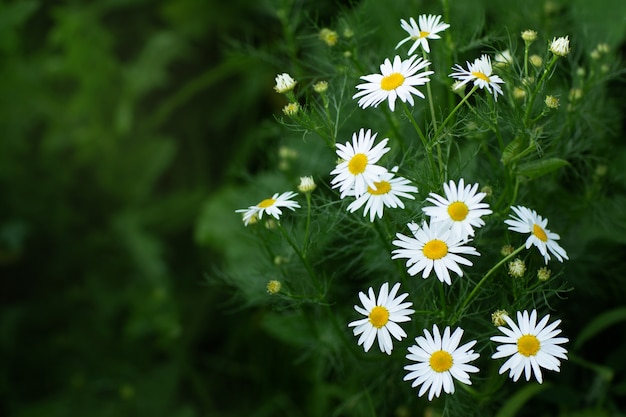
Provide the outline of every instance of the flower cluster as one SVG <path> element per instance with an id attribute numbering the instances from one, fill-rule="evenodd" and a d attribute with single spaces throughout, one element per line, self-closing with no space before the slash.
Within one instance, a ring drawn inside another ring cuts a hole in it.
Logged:
<path id="1" fill-rule="evenodd" d="M 422 183 L 399 163 L 384 164 L 385 159 L 398 154 L 393 141 L 369 127 L 362 127 L 352 133 L 350 140 L 339 144 L 335 130 L 329 142 L 337 158 L 336 165 L 328 171 L 330 178 L 326 191 L 338 197 L 347 212 L 353 213 L 362 209 L 362 215 L 377 226 L 384 222 L 386 233 L 380 233 L 388 247 L 390 260 L 402 260 L 407 280 L 418 275 L 424 280 L 436 276 L 426 285 L 439 286 L 442 296 L 460 282 L 466 290 L 455 312 L 443 323 L 430 322 L 444 315 L 433 315 L 408 350 L 405 380 L 430 400 L 444 393 L 454 394 L 456 383 L 471 385 L 471 375 L 481 371 L 475 363 L 482 353 L 492 348 L 491 359 L 509 358 L 499 368 L 499 374 L 507 373 L 516 382 L 523 372 L 527 381 L 533 376 L 541 384 L 544 370 L 559 371 L 561 360 L 567 359 L 567 350 L 561 346 L 569 340 L 560 336 L 559 319 L 549 324 L 550 314 L 539 319 L 536 306 L 515 305 L 516 319 L 500 308 L 484 320 L 492 322 L 501 334 L 489 337 L 487 348 L 473 349 L 482 343 L 476 339 L 464 341 L 470 330 L 455 326 L 487 280 L 504 265 L 517 283 L 532 274 L 526 265 L 531 253 L 522 253 L 535 245 L 546 265 L 554 258 L 561 263 L 568 259 L 567 252 L 559 244 L 560 236 L 547 228 L 548 220 L 529 208 L 511 203 L 504 209 L 488 204 L 494 188 L 484 187 L 459 175 L 457 180 L 448 179 L 449 172 L 441 166 L 442 153 L 436 136 L 443 131 L 452 115 L 478 88 L 493 96 L 488 105 L 495 108 L 499 96 L 504 96 L 503 72 L 516 61 L 509 49 L 492 56 L 484 54 L 463 66 L 456 64 L 445 80 L 453 79 L 452 88 L 463 97 L 449 116 L 437 124 L 429 83 L 434 73 L 428 55 L 431 51 L 430 42 L 441 38 L 439 34 L 450 27 L 439 15 L 422 15 L 417 18 L 401 19 L 400 26 L 409 35 L 397 43 L 396 49 L 411 42 L 406 60 L 399 55 L 383 60 L 378 73 L 361 76 L 352 98 L 361 109 L 376 108 L 384 102 L 393 113 L 398 100 L 423 143 L 426 160 L 434 172 L 427 197 L 419 199 L 417 195 Z M 357 294 L 361 304 L 353 306 L 360 317 L 347 324 L 366 353 L 376 344 L 381 352 L 391 355 L 395 344 L 409 337 L 405 328 L 416 312 L 409 293 L 400 291 L 400 282 L 385 281 L 376 293 L 373 286 Z M 522 234 L 527 239 L 516 248 L 507 244 L 501 252 L 502 258 L 475 282 L 470 271 L 481 255 L 477 247 L 488 221 L 492 228 Z M 266 214 L 280 220 L 282 206 L 294 210 L 301 207 L 294 199 L 298 194 L 290 191 L 273 196 L 241 211 L 245 225 L 256 222 Z M 416 106 L 416 98 L 426 99 L 428 95 L 433 120 L 432 132 L 422 133 L 408 106 Z M 408 204 L 415 207 L 406 224 L 409 234 L 389 230 L 398 224 L 387 220 L 385 209 L 404 210 Z M 305 196 L 308 210 L 305 232 L 308 239 L 312 192 L 317 186 L 311 177 L 302 177 L 298 189 Z M 287 95 L 297 105 L 293 91 L 297 83 L 287 73 L 276 77 L 276 91 Z M 555 58 L 569 53 L 569 38 L 553 39 L 549 49 Z M 321 81 L 311 85 L 328 114 L 329 83 Z M 313 277 L 306 253 L 290 240 L 290 244 Z M 325 28 L 320 36 L 330 47 L 337 43 L 337 35 Z M 521 33 L 527 49 L 536 39 L 536 32 L 528 30 Z M 538 285 L 548 280 L 551 272 L 545 267 L 537 271 Z M 266 291 L 280 296 L 280 282 L 272 280 Z M 558 100 L 545 98 L 546 107 L 558 109 Z M 525 99 L 527 90 L 516 87 L 522 92 L 512 97 Z M 299 107 L 287 115 L 294 116 L 305 107 Z M 497 221 L 510 210 L 509 218 Z M 516 183 L 513 201 L 518 197 Z M 533 98 L 526 103 L 532 109 Z M 413 54 L 421 48 L 422 56 Z M 434 150 L 438 153 L 436 162 L 433 156 Z M 535 59 L 537 66 L 544 65 Z"/>

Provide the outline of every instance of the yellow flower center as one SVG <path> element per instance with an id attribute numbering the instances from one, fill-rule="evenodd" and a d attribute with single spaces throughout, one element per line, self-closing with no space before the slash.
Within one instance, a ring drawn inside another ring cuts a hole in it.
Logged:
<path id="1" fill-rule="evenodd" d="M 276 201 L 277 200 L 269 198 L 271 199 L 266 199 L 260 202 L 257 206 L 257 207 L 262 208 L 266 208 L 270 207 L 275 204 Z"/>
<path id="2" fill-rule="evenodd" d="M 490 82 L 490 78 L 485 74 L 481 72 L 475 71 L 471 72 L 471 74 L 477 78 L 489 83 Z"/>
<path id="3" fill-rule="evenodd" d="M 540 348 L 540 342 L 535 335 L 524 335 L 518 339 L 517 343 L 518 351 L 521 354 L 527 357 L 536 355 Z"/>
<path id="4" fill-rule="evenodd" d="M 447 351 L 439 350 L 434 352 L 431 356 L 429 360 L 429 365 L 434 371 L 439 373 L 448 371 L 452 367 L 453 363 L 453 359 L 451 355 Z"/>
<path id="5" fill-rule="evenodd" d="M 381 328 L 387 324 L 389 317 L 389 312 L 386 307 L 381 306 L 377 306 L 372 309 L 369 315 L 369 320 L 372 325 L 377 328 Z"/>
<path id="6" fill-rule="evenodd" d="M 434 239 L 425 244 L 422 250 L 425 256 L 430 259 L 435 260 L 440 259 L 447 255 L 448 251 L 448 247 L 445 242 L 437 239 Z"/>
<path id="7" fill-rule="evenodd" d="M 428 36 L 430 33 L 431 32 L 422 31 L 421 30 L 419 34 L 420 38 L 424 38 Z"/>
<path id="8" fill-rule="evenodd" d="M 469 211 L 468 206 L 464 203 L 460 201 L 456 201 L 449 205 L 447 210 L 452 220 L 457 221 L 461 221 L 465 219 Z"/>
<path id="9" fill-rule="evenodd" d="M 364 172 L 368 162 L 367 156 L 362 153 L 358 153 L 352 157 L 348 164 L 348 169 L 351 174 L 356 175 L 360 174 Z"/>
<path id="10" fill-rule="evenodd" d="M 380 195 L 388 193 L 391 189 L 391 186 L 389 182 L 385 181 L 381 181 L 379 182 L 374 182 L 374 184 L 376 188 L 375 190 L 368 186 L 367 190 L 369 194 L 376 195 Z"/>
<path id="11" fill-rule="evenodd" d="M 547 242 L 548 240 L 547 234 L 545 232 L 541 227 L 536 224 L 533 224 L 533 228 L 532 233 L 543 242 Z"/>
<path id="12" fill-rule="evenodd" d="M 389 75 L 382 78 L 381 83 L 381 87 L 383 90 L 390 91 L 395 89 L 403 84 L 405 78 L 402 74 L 398 73 L 393 73 Z"/>

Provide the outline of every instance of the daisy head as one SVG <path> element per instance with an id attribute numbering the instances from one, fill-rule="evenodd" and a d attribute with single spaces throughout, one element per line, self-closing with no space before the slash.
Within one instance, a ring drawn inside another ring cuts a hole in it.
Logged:
<path id="1" fill-rule="evenodd" d="M 533 245 L 537 247 L 544 258 L 546 265 L 551 258 L 550 253 L 556 257 L 561 263 L 565 259 L 569 259 L 566 252 L 556 241 L 561 238 L 558 234 L 550 232 L 547 227 L 548 220 L 539 215 L 535 211 L 522 206 L 513 206 L 512 209 L 515 214 L 509 217 L 512 217 L 504 222 L 509 226 L 509 230 L 524 234 L 529 234 L 525 244 L 527 249 Z"/>
<path id="2" fill-rule="evenodd" d="M 430 62 L 414 55 L 403 61 L 399 56 L 394 56 L 393 63 L 387 58 L 380 67 L 380 74 L 373 74 L 359 77 L 366 82 L 355 86 L 360 91 L 353 96 L 354 99 L 359 98 L 358 105 L 364 109 L 371 106 L 376 107 L 387 99 L 390 110 L 394 112 L 396 98 L 414 105 L 413 94 L 425 99 L 425 95 L 414 87 L 426 84 L 430 80 L 427 76 L 434 73 L 431 71 L 418 72 L 429 66 Z"/>
<path id="3" fill-rule="evenodd" d="M 443 185 L 445 197 L 439 195 L 431 192 L 426 200 L 434 204 L 434 206 L 424 207 L 423 210 L 426 215 L 430 216 L 432 222 L 444 222 L 452 231 L 460 236 L 461 240 L 474 236 L 474 228 L 482 227 L 485 223 L 481 217 L 492 213 L 487 203 L 481 202 L 487 195 L 482 192 L 477 192 L 479 184 L 471 185 L 464 185 L 464 179 L 460 178 L 457 186 L 452 180 L 447 184 Z"/>
<path id="4" fill-rule="evenodd" d="M 424 336 L 420 336 L 415 339 L 416 344 L 408 348 L 409 353 L 405 358 L 416 363 L 404 367 L 409 373 L 404 377 L 404 381 L 413 380 L 412 387 L 422 386 L 417 394 L 421 396 L 428 391 L 429 400 L 440 396 L 441 391 L 451 394 L 455 393 L 454 379 L 464 384 L 471 385 L 469 373 L 476 373 L 480 369 L 468 363 L 477 359 L 480 355 L 471 349 L 476 343 L 475 339 L 459 347 L 464 330 L 458 327 L 452 334 L 449 326 L 445 328 L 442 337 L 437 325 L 433 325 L 432 336 L 428 330 L 424 328 Z"/>
<path id="5" fill-rule="evenodd" d="M 413 44 L 408 51 L 408 55 L 411 55 L 420 45 L 425 52 L 429 53 L 430 51 L 428 39 L 440 39 L 439 33 L 450 27 L 450 25 L 441 21 L 441 15 L 419 15 L 418 19 L 419 25 L 412 16 L 408 22 L 401 18 L 401 27 L 410 35 L 397 44 L 396 49 L 406 42 L 413 41 Z"/>
<path id="6" fill-rule="evenodd" d="M 491 340 L 500 344 L 492 357 L 494 359 L 510 357 L 499 369 L 500 375 L 509 369 L 509 377 L 517 382 L 523 371 L 527 382 L 533 373 L 540 384 L 543 380 L 541 368 L 558 372 L 560 368 L 560 359 L 567 359 L 567 350 L 559 345 L 568 342 L 568 338 L 556 337 L 562 331 L 556 327 L 561 323 L 560 319 L 548 325 L 549 315 L 544 316 L 537 324 L 537 311 L 533 309 L 530 313 L 527 311 L 517 312 L 517 324 L 507 315 L 501 316 L 509 327 L 497 327 L 505 336 L 492 336 Z"/>
<path id="7" fill-rule="evenodd" d="M 496 102 L 498 94 L 502 95 L 504 93 L 498 84 L 502 84 L 505 82 L 497 75 L 493 74 L 493 70 L 490 57 L 484 54 L 479 58 L 475 59 L 473 63 L 466 62 L 468 69 L 466 70 L 457 64 L 453 68 L 454 72 L 449 76 L 461 81 L 461 84 L 465 84 L 473 80 L 474 85 L 480 87 L 481 89 L 485 88 L 493 95 Z"/>
<path id="8" fill-rule="evenodd" d="M 279 220 L 282 213 L 280 207 L 286 207 L 293 211 L 296 208 L 300 208 L 300 205 L 296 201 L 292 201 L 292 198 L 298 194 L 294 192 L 285 192 L 281 194 L 275 193 L 271 198 L 265 199 L 253 206 L 251 206 L 245 209 L 239 209 L 235 211 L 243 214 L 243 221 L 246 226 L 250 223 L 262 218 L 264 214 L 270 215 Z"/>
<path id="9" fill-rule="evenodd" d="M 348 195 L 353 195 L 358 198 L 365 193 L 368 187 L 376 190 L 376 182 L 380 180 L 380 176 L 385 174 L 388 171 L 383 167 L 374 164 L 390 149 L 385 147 L 388 141 L 387 137 L 375 146 L 373 146 L 377 133 L 372 134 L 371 130 L 360 129 L 358 133 L 354 133 L 352 137 L 352 143 L 348 142 L 344 145 L 337 143 L 337 154 L 341 161 L 330 174 L 336 176 L 331 180 L 332 188 L 338 188 L 341 193 L 341 199 Z"/>
<path id="10" fill-rule="evenodd" d="M 373 222 L 376 217 L 382 218 L 384 207 L 394 208 L 398 207 L 404 209 L 404 204 L 400 198 L 412 199 L 416 199 L 411 193 L 418 193 L 418 187 L 411 185 L 409 180 L 401 177 L 395 177 L 394 174 L 397 170 L 397 166 L 391 171 L 381 175 L 378 181 L 374 182 L 375 188 L 368 186 L 366 192 L 364 193 L 348 206 L 347 210 L 353 212 L 365 205 L 363 216 L 370 214 L 370 221 Z"/>
<path id="11" fill-rule="evenodd" d="M 551 43 L 549 49 L 554 55 L 562 57 L 568 55 L 570 50 L 569 40 L 568 35 L 564 37 L 554 38 Z"/>
<path id="12" fill-rule="evenodd" d="M 369 351 L 377 337 L 380 351 L 391 355 L 393 347 L 392 336 L 399 341 L 408 336 L 397 323 L 410 321 L 409 315 L 414 313 L 411 302 L 403 302 L 409 294 L 405 293 L 397 295 L 401 283 L 396 283 L 389 292 L 389 283 L 385 282 L 381 287 L 377 299 L 371 286 L 367 294 L 360 292 L 359 297 L 363 307 L 355 305 L 355 310 L 366 317 L 347 324 L 350 327 L 354 327 L 353 332 L 355 336 L 359 336 L 358 345 L 363 345 L 365 352 Z"/>
<path id="13" fill-rule="evenodd" d="M 294 88 L 297 83 L 288 73 L 283 73 L 276 76 L 275 80 L 276 84 L 274 88 L 276 92 L 281 93 L 285 93 L 290 91 Z"/>
<path id="14" fill-rule="evenodd" d="M 468 246 L 463 246 L 460 237 L 449 228 L 444 222 L 439 222 L 428 225 L 425 221 L 421 227 L 414 223 L 409 223 L 408 226 L 414 237 L 409 237 L 399 233 L 395 234 L 398 239 L 391 242 L 400 248 L 392 251 L 392 259 L 407 258 L 406 264 L 409 275 L 414 276 L 421 271 L 424 279 L 430 276 L 431 272 L 434 270 L 439 280 L 451 286 L 450 271 L 454 272 L 461 277 L 463 273 L 459 265 L 471 266 L 472 262 L 460 255 L 480 255 L 475 248 Z"/>

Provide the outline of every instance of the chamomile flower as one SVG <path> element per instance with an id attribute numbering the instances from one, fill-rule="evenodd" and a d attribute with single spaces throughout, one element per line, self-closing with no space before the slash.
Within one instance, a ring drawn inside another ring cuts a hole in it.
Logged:
<path id="1" fill-rule="evenodd" d="M 293 211 L 296 208 L 300 208 L 300 205 L 296 201 L 292 201 L 292 198 L 298 194 L 294 192 L 285 192 L 281 194 L 276 193 L 270 198 L 263 200 L 256 205 L 248 207 L 247 209 L 239 209 L 235 211 L 244 213 L 243 218 L 244 224 L 247 225 L 254 220 L 263 218 L 262 217 L 265 213 L 272 216 L 276 219 L 279 220 L 282 213 L 280 207 L 285 207 Z"/>
<path id="2" fill-rule="evenodd" d="M 358 198 L 370 187 L 376 189 L 375 183 L 381 178 L 379 177 L 387 172 L 385 168 L 374 164 L 390 149 L 385 147 L 388 141 L 387 137 L 375 146 L 373 146 L 377 133 L 372 134 L 371 130 L 360 129 L 358 133 L 353 133 L 352 139 L 352 143 L 348 142 L 344 145 L 337 143 L 337 155 L 342 160 L 330 174 L 336 176 L 331 180 L 332 188 L 338 188 L 341 193 L 341 199 L 348 195 L 353 195 Z"/>
<path id="3" fill-rule="evenodd" d="M 450 27 L 450 25 L 441 21 L 441 15 L 419 15 L 418 19 L 419 25 L 412 16 L 409 20 L 410 24 L 405 20 L 401 18 L 401 28 L 408 32 L 409 36 L 398 43 L 396 49 L 408 41 L 415 41 L 407 53 L 411 55 L 420 45 L 425 52 L 429 53 L 430 51 L 428 39 L 440 39 L 438 33 Z"/>
<path id="4" fill-rule="evenodd" d="M 569 37 L 565 36 L 566 37 L 553 38 L 553 39 L 548 50 L 554 54 L 554 55 L 562 57 L 568 55 L 570 50 Z"/>
<path id="5" fill-rule="evenodd" d="M 540 384 L 543 380 L 541 368 L 558 372 L 560 368 L 560 359 L 567 359 L 567 350 L 559 345 L 568 342 L 568 338 L 556 337 L 562 331 L 556 327 L 561 323 L 561 319 L 547 325 L 550 316 L 546 315 L 537 324 L 537 311 L 533 309 L 529 316 L 529 311 L 517 312 L 517 324 L 508 316 L 502 316 L 510 328 L 501 326 L 497 328 L 506 336 L 494 336 L 489 339 L 500 344 L 492 357 L 494 359 L 510 357 L 499 369 L 500 375 L 509 369 L 509 377 L 517 382 L 523 371 L 527 382 L 533 373 Z"/>
<path id="6" fill-rule="evenodd" d="M 407 224 L 414 237 L 410 237 L 397 233 L 398 240 L 391 242 L 400 248 L 392 251 L 392 259 L 407 258 L 406 264 L 409 275 L 413 276 L 422 271 L 422 278 L 426 279 L 434 269 L 439 280 L 451 285 L 449 270 L 454 272 L 459 276 L 464 275 L 459 265 L 473 266 L 472 262 L 459 255 L 480 255 L 475 248 L 468 246 L 463 246 L 460 237 L 455 233 L 443 222 L 438 222 L 428 225 L 425 221 L 421 227 L 414 223 Z"/>
<path id="7" fill-rule="evenodd" d="M 499 85 L 505 82 L 497 75 L 493 74 L 493 71 L 490 57 L 484 54 L 479 58 L 475 59 L 473 63 L 466 62 L 468 69 L 466 70 L 457 64 L 452 69 L 456 71 L 449 75 L 449 76 L 461 81 L 461 85 L 473 81 L 474 85 L 480 87 L 481 89 L 486 88 L 494 96 L 494 100 L 497 101 L 498 94 L 502 95 L 504 93 Z"/>
<path id="8" fill-rule="evenodd" d="M 377 337 L 380 351 L 391 354 L 393 347 L 392 336 L 399 341 L 408 336 L 405 332 L 397 323 L 410 321 L 409 315 L 414 313 L 411 302 L 403 302 L 409 294 L 405 293 L 396 296 L 400 286 L 399 282 L 395 284 L 389 292 L 389 283 L 385 282 L 381 287 L 377 300 L 372 286 L 368 291 L 368 295 L 362 292 L 358 293 L 363 307 L 355 305 L 355 310 L 366 317 L 349 323 L 348 327 L 354 327 L 353 332 L 355 336 L 359 336 L 358 345 L 363 345 L 365 352 L 369 351 Z"/>
<path id="9" fill-rule="evenodd" d="M 290 91 L 294 88 L 297 83 L 288 73 L 283 73 L 276 76 L 275 80 L 276 84 L 274 88 L 278 93 L 285 93 Z"/>
<path id="10" fill-rule="evenodd" d="M 528 233 L 530 234 L 525 243 L 526 249 L 529 249 L 533 245 L 537 247 L 544 258 L 546 265 L 551 258 L 550 253 L 556 257 L 561 262 L 565 259 L 569 259 L 566 252 L 556 241 L 560 239 L 559 235 L 551 232 L 546 228 L 548 220 L 539 215 L 535 211 L 522 206 L 511 207 L 515 214 L 511 218 L 504 221 L 509 226 L 509 230 L 524 234 Z"/>
<path id="11" fill-rule="evenodd" d="M 347 210 L 353 212 L 365 205 L 363 216 L 370 214 L 370 221 L 373 222 L 376 217 L 383 218 L 383 211 L 384 207 L 394 208 L 399 207 L 403 209 L 405 207 L 400 197 L 408 199 L 416 199 L 411 193 L 418 193 L 418 187 L 410 185 L 410 181 L 401 177 L 395 177 L 394 174 L 397 170 L 397 166 L 392 171 L 381 175 L 378 181 L 374 181 L 375 189 L 368 186 L 366 192 L 359 197 L 348 206 Z"/>
<path id="12" fill-rule="evenodd" d="M 394 112 L 396 98 L 414 105 L 413 95 L 425 98 L 424 94 L 415 88 L 415 86 L 424 85 L 430 80 L 427 76 L 434 73 L 431 71 L 418 72 L 429 66 L 430 62 L 414 55 L 403 61 L 399 56 L 394 56 L 393 63 L 387 58 L 380 67 L 380 74 L 373 74 L 359 77 L 366 82 L 355 87 L 360 91 L 353 96 L 354 99 L 359 98 L 358 105 L 364 109 L 371 106 L 376 107 L 387 99 L 390 110 Z"/>
<path id="13" fill-rule="evenodd" d="M 439 396 L 442 390 L 447 393 L 451 394 L 455 393 L 454 379 L 464 384 L 471 385 L 469 373 L 476 373 L 480 369 L 468 363 L 480 357 L 472 348 L 476 343 L 476 339 L 459 346 L 464 330 L 458 327 L 452 334 L 449 326 L 445 328 L 442 336 L 437 326 L 433 324 L 433 331 L 432 336 L 428 330 L 424 328 L 424 336 L 420 336 L 415 339 L 417 344 L 408 348 L 409 353 L 406 358 L 417 363 L 403 367 L 410 372 L 404 377 L 404 381 L 413 380 L 412 387 L 421 386 L 417 396 L 421 396 L 428 391 L 429 400 Z"/>
<path id="14" fill-rule="evenodd" d="M 451 180 L 448 184 L 443 185 L 445 197 L 439 195 L 431 192 L 426 200 L 434 204 L 434 206 L 424 207 L 423 212 L 431 218 L 431 222 L 443 222 L 461 237 L 461 241 L 474 235 L 474 228 L 482 227 L 485 223 L 481 217 L 492 213 L 487 203 L 480 202 L 487 195 L 482 192 L 477 192 L 479 184 L 471 185 L 464 185 L 464 179 L 460 178 L 458 185 Z"/>

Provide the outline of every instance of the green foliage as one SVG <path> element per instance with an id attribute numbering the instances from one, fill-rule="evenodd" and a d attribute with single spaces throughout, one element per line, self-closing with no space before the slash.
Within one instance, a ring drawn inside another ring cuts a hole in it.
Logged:
<path id="1" fill-rule="evenodd" d="M 0 414 L 10 416 L 345 416 L 500 415 L 621 416 L 619 398 L 626 394 L 624 323 L 625 175 L 623 50 L 626 40 L 625 6 L 620 0 L 499 2 L 401 1 L 300 1 L 111 0 L 77 1 L 0 0 L 0 356 Z M 435 279 L 408 276 L 403 260 L 391 260 L 395 233 L 408 234 L 406 223 L 421 220 L 429 191 L 441 193 L 444 180 L 462 178 L 492 190 L 486 200 L 494 212 L 476 236 L 481 256 L 448 288 Z M 420 188 L 416 200 L 405 200 L 406 209 L 385 209 L 384 218 L 371 222 L 330 187 L 331 171 L 336 165 L 335 143 L 345 143 L 359 127 L 372 128 L 392 149 L 381 161 Z M 424 13 L 441 14 L 452 27 L 431 43 L 432 81 L 414 107 L 360 109 L 352 98 L 360 76 L 376 72 L 383 59 L 407 52 L 394 46 L 406 35 L 398 21 Z M 559 372 L 544 372 L 544 385 L 511 381 L 497 372 L 502 362 L 489 359 L 496 346 L 488 338 L 496 333 L 488 317 L 495 308 L 536 309 L 561 319 L 569 357 Z M 429 401 L 403 380 L 406 349 L 431 324 L 464 326 L 464 340 L 477 339 L 479 375 L 472 375 L 473 386 L 456 383 L 456 393 Z M 347 324 L 360 317 L 352 307 L 359 302 L 358 292 L 387 282 L 401 282 L 418 312 L 403 327 L 409 337 L 395 344 L 391 355 L 360 347 Z M 562 264 L 550 261 L 551 277 L 544 284 L 536 279 L 544 260 L 534 248 L 516 253 L 528 267 L 523 279 L 512 280 L 500 249 L 504 244 L 523 245 L 523 239 L 502 224 L 513 204 L 529 206 L 550 219 L 549 228 L 559 234 L 570 259 Z M 451 93 L 450 67 L 509 48 L 514 64 L 496 69 L 506 83 L 497 104 L 485 90 Z M 296 190 L 302 176 L 312 176 L 318 188 L 296 198 L 302 208 L 245 227 L 235 210 L 251 206 L 277 192 Z M 546 46 L 553 37 L 570 35 L 572 53 L 553 62 Z M 543 59 L 540 66 L 530 65 L 519 32 L 534 28 L 540 38 L 527 50 Z M 275 75 L 286 71 L 299 82 L 291 95 L 272 90 Z M 319 36 L 324 27 L 336 32 L 339 42 L 329 47 Z M 299 102 L 300 111 L 291 118 L 280 110 L 291 101 Z M 546 94 L 559 98 L 559 108 L 545 107 Z M 329 82 L 324 95 L 312 90 L 317 81 Z M 281 281 L 280 292 L 269 294 L 267 283 Z"/>

